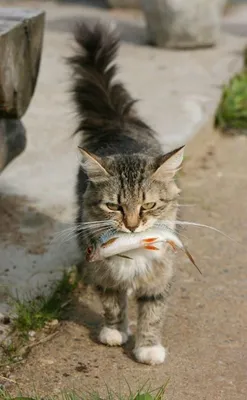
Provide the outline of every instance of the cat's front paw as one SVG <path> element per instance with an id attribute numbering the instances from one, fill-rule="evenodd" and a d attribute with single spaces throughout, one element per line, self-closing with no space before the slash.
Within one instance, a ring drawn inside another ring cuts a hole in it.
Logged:
<path id="1" fill-rule="evenodd" d="M 116 329 L 114 329 L 107 327 L 103 327 L 99 335 L 99 341 L 104 344 L 110 346 L 120 346 L 128 341 L 128 334 L 124 332 L 122 332 Z"/>
<path id="2" fill-rule="evenodd" d="M 138 362 L 151 365 L 156 365 L 161 364 L 164 362 L 166 354 L 165 348 L 161 345 L 154 345 L 156 346 L 152 346 L 138 347 L 134 349 L 134 354 Z"/>

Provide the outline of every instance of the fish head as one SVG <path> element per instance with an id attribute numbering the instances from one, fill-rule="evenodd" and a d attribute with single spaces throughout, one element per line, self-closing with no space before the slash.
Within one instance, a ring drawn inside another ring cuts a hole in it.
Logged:
<path id="1" fill-rule="evenodd" d="M 93 262 L 98 261 L 100 257 L 99 250 L 95 244 L 91 244 L 87 247 L 86 252 L 86 261 L 89 262 Z"/>

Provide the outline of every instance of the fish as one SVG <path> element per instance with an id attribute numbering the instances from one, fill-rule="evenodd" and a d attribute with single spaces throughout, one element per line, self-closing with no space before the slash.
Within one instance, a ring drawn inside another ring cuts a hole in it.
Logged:
<path id="1" fill-rule="evenodd" d="M 170 245 L 175 252 L 178 248 L 184 251 L 184 252 L 192 263 L 198 270 L 201 273 L 192 256 L 180 239 L 171 229 L 151 228 L 145 231 L 136 233 L 130 233 L 120 232 L 112 229 L 107 231 L 101 235 L 87 247 L 86 254 L 86 260 L 89 262 L 94 262 L 106 259 L 107 258 L 115 256 L 127 259 L 132 260 L 135 253 L 138 249 L 147 250 L 147 255 L 153 253 L 158 253 L 164 246 L 166 244 Z"/>

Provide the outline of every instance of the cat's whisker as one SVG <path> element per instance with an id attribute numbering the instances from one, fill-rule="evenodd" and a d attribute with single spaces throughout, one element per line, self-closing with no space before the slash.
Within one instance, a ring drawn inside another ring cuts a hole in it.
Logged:
<path id="1" fill-rule="evenodd" d="M 193 207 L 197 205 L 195 204 L 178 204 L 179 209 L 180 208 L 185 207 Z"/>
<path id="2" fill-rule="evenodd" d="M 109 220 L 105 220 L 93 221 L 82 222 L 78 225 L 89 225 L 87 224 L 91 225 L 101 223 L 114 223 L 115 221 L 108 219 Z"/>
<path id="3" fill-rule="evenodd" d="M 74 225 L 70 227 L 58 232 L 55 234 L 55 238 L 59 238 L 61 235 L 61 237 L 65 235 L 65 236 L 69 233 L 74 233 L 79 232 L 83 230 L 93 230 L 98 228 L 99 227 L 112 227 L 113 225 L 113 221 L 109 221 L 103 220 L 105 221 L 94 221 L 93 223 L 89 222 L 88 223 L 84 223 L 72 224 Z"/>
<path id="4" fill-rule="evenodd" d="M 60 239 L 58 240 L 60 243 L 61 244 L 66 243 L 70 241 L 74 238 L 76 239 L 78 234 L 77 233 L 75 230 L 74 232 L 72 232 L 69 234 L 63 236 L 57 239 Z"/>
<path id="5" fill-rule="evenodd" d="M 77 233 L 77 229 L 76 227 L 72 227 L 56 233 L 53 239 L 53 241 L 59 241 L 64 242 L 68 240 L 68 239 L 72 239 Z"/>
<path id="6" fill-rule="evenodd" d="M 176 222 L 178 225 L 185 226 L 192 226 L 206 228 L 211 230 L 222 235 L 232 241 L 238 244 L 242 244 L 236 240 L 223 232 L 223 231 L 212 226 L 204 224 L 194 222 L 186 221 L 177 220 Z"/>
<path id="7" fill-rule="evenodd" d="M 180 226 L 191 226 L 204 228 L 209 229 L 222 235 L 237 244 L 242 244 L 236 240 L 223 232 L 223 231 L 212 226 L 195 222 L 189 221 L 175 220 L 174 223 Z M 161 222 L 165 224 L 170 223 L 171 223 L 171 221 L 163 220 L 159 222 Z M 162 224 L 158 225 L 161 226 L 162 226 Z"/>
<path id="8" fill-rule="evenodd" d="M 61 243 L 63 243 L 67 242 L 71 240 L 75 237 L 80 237 L 82 240 L 90 234 L 91 237 L 95 237 L 96 236 L 100 233 L 102 233 L 107 230 L 113 230 L 115 229 L 111 226 L 107 229 L 107 227 L 105 226 L 101 226 L 99 227 L 89 228 L 89 227 L 85 230 L 81 231 L 77 229 L 74 229 L 74 231 L 68 233 L 62 237 L 60 237 Z"/>
<path id="9" fill-rule="evenodd" d="M 74 227 L 70 228 L 69 228 L 55 233 L 54 238 L 53 236 L 53 240 L 57 240 L 62 238 L 67 235 L 71 233 L 75 233 L 76 231 Z"/>
<path id="10" fill-rule="evenodd" d="M 94 237 L 98 235 L 100 233 L 102 233 L 107 230 L 107 228 L 106 230 L 103 226 L 102 228 L 98 228 L 100 229 L 93 231 L 95 232 L 90 231 L 90 237 Z M 78 233 L 78 237 L 81 237 L 79 238 L 83 239 L 88 236 L 88 232 L 84 232 L 82 233 Z"/>
<path id="11" fill-rule="evenodd" d="M 64 234 L 59 236 L 55 236 L 52 240 L 52 242 L 57 242 L 64 243 L 70 240 L 74 237 L 76 237 L 76 233 L 75 231 L 71 231 L 73 232 L 65 233 Z"/>
<path id="12" fill-rule="evenodd" d="M 63 234 L 61 233 L 68 232 L 74 230 L 75 230 L 82 225 L 80 224 L 82 223 L 73 223 L 72 225 L 67 228 L 60 231 L 56 232 L 56 235 Z"/>
<path id="13" fill-rule="evenodd" d="M 83 225 L 76 228 L 78 230 L 76 231 L 90 230 L 97 229 L 99 227 L 106 227 L 104 228 L 110 227 L 117 226 L 112 223 L 98 223 L 100 224 L 95 224 L 91 225 L 89 224 L 85 226 Z"/>
<path id="14" fill-rule="evenodd" d="M 110 226 L 104 226 L 102 227 L 98 227 L 93 229 L 81 230 L 77 230 L 77 235 L 80 235 L 80 237 L 91 235 L 90 236 L 96 235 L 98 232 L 102 231 L 106 231 L 110 229 L 114 229 L 113 230 L 115 229 Z"/>
<path id="15" fill-rule="evenodd" d="M 175 227 L 172 227 L 172 228 L 167 225 L 168 224 L 162 223 L 165 221 L 160 221 L 155 224 L 154 226 L 157 227 L 162 228 L 162 227 L 169 230 L 170 232 L 175 233 L 180 236 L 184 238 L 184 239 L 188 239 L 188 237 L 186 235 L 182 234 L 181 233 L 179 229 Z M 169 222 L 171 225 L 172 223 L 172 221 L 166 221 Z M 160 222 L 161 222 L 162 222 L 161 224 Z"/>
<path id="16" fill-rule="evenodd" d="M 78 234 L 77 232 L 73 232 L 70 234 L 66 235 L 62 237 L 61 237 L 59 241 L 62 243 L 65 243 L 70 241 L 74 238 L 77 238 Z"/>
<path id="17" fill-rule="evenodd" d="M 79 230 L 94 229 L 98 227 L 104 227 L 113 226 L 113 224 L 109 224 L 109 223 L 107 224 L 97 224 L 84 226 L 80 226 L 76 228 L 79 232 Z"/>

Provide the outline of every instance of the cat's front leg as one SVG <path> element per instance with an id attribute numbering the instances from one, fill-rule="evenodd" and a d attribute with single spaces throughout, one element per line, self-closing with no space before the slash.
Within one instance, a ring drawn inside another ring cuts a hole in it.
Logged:
<path id="1" fill-rule="evenodd" d="M 163 293 L 143 295 L 137 297 L 138 305 L 138 324 L 134 354 L 138 362 L 153 365 L 160 364 L 164 362 L 166 354 L 165 349 L 162 345 L 162 331 L 166 309 L 166 300 L 167 296 L 166 292 L 161 292 Z"/>
<path id="2" fill-rule="evenodd" d="M 129 333 L 128 327 L 127 310 L 127 295 L 126 291 L 103 288 L 98 285 L 97 290 L 99 295 L 103 306 L 105 319 L 104 324 L 100 332 L 99 337 L 100 342 L 109 346 L 119 346 L 127 342 Z"/>

